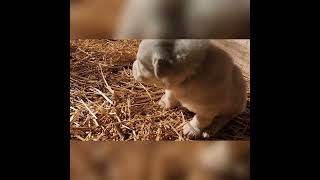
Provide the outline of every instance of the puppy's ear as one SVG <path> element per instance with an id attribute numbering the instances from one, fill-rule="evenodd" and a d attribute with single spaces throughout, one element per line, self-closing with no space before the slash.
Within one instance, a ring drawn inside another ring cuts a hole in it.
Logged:
<path id="1" fill-rule="evenodd" d="M 175 73 L 175 67 L 174 69 L 172 60 L 169 59 L 165 57 L 165 58 L 155 56 L 153 59 L 152 63 L 153 63 L 155 77 L 160 81 L 162 82 L 166 89 L 168 89 L 174 85 L 175 83 L 175 77 L 174 79 Z"/>
<path id="2" fill-rule="evenodd" d="M 172 69 L 172 62 L 170 60 L 155 56 L 152 61 L 154 69 L 154 73 L 156 77 L 156 78 L 160 79 L 168 77 L 171 73 Z"/>

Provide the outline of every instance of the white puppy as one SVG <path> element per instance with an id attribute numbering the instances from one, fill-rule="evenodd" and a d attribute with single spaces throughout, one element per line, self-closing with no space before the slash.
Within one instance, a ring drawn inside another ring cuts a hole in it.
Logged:
<path id="1" fill-rule="evenodd" d="M 197 138 L 202 135 L 208 135 L 208 130 L 212 136 L 217 132 L 230 120 L 242 112 L 246 106 L 246 84 L 243 78 L 241 71 L 233 62 L 231 57 L 224 51 L 216 46 L 208 40 L 189 40 L 143 40 L 139 47 L 136 60 L 133 65 L 133 70 L 134 78 L 140 82 L 149 85 L 155 85 L 165 89 L 165 94 L 161 99 L 159 103 L 163 108 L 170 108 L 176 106 L 179 102 L 189 110 L 196 114 L 191 121 L 183 126 L 183 134 L 190 138 Z"/>

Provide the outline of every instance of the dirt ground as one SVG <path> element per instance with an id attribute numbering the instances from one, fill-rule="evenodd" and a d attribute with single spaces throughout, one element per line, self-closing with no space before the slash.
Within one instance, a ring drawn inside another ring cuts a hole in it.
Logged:
<path id="1" fill-rule="evenodd" d="M 194 114 L 180 107 L 169 110 L 162 110 L 157 103 L 163 94 L 164 90 L 154 87 L 144 85 L 134 80 L 132 73 L 132 64 L 135 58 L 140 40 L 105 40 L 74 40 L 70 41 L 71 50 L 70 59 L 70 140 L 93 141 L 130 141 L 134 140 L 157 141 L 167 140 L 176 141 L 184 141 L 189 139 L 184 138 L 182 134 L 182 125 L 191 119 Z M 250 44 L 249 40 L 216 40 L 212 41 L 231 54 L 235 61 L 241 68 L 248 84 L 248 101 L 246 111 L 239 116 L 229 122 L 224 129 L 217 134 L 218 135 L 210 140 L 250 140 Z"/>

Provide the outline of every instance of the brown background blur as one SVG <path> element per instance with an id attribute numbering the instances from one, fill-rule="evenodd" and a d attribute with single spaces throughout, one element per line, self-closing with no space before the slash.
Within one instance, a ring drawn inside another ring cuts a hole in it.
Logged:
<path id="1" fill-rule="evenodd" d="M 249 180 L 249 170 L 250 152 L 249 141 L 218 141 L 216 142 L 184 142 L 182 143 L 168 142 L 163 143 L 159 142 L 141 142 L 123 143 L 104 142 L 100 143 L 94 142 L 71 142 L 70 150 L 71 156 L 71 162 L 70 166 L 71 174 L 71 180 L 124 180 L 128 179 L 133 180 L 145 180 L 149 179 L 156 180 Z"/>
<path id="2" fill-rule="evenodd" d="M 70 33 L 71 39 L 81 38 L 82 39 L 93 38 L 97 37 L 101 38 L 105 38 L 110 37 L 110 35 L 114 33 L 116 24 L 119 20 L 119 16 L 122 10 L 124 0 L 70 0 Z"/>
<path id="3" fill-rule="evenodd" d="M 189 0 L 188 2 L 195 1 L 189 6 L 194 6 L 195 3 L 204 2 L 203 4 L 190 12 L 187 18 L 189 22 L 179 22 L 187 27 L 181 32 L 183 28 L 178 31 L 180 25 L 173 27 L 178 22 L 172 23 L 166 29 L 161 29 L 160 19 L 165 22 L 173 18 L 166 19 L 169 12 L 173 12 L 179 11 L 168 7 L 162 8 L 168 12 L 162 13 L 157 17 L 151 16 L 152 12 L 160 8 L 156 6 L 144 5 L 144 3 L 135 3 L 142 0 L 133 1 L 133 8 L 132 3 L 129 9 L 133 9 L 138 8 L 138 11 L 133 11 L 127 16 L 124 24 L 131 24 L 128 26 L 123 26 L 123 16 L 126 11 L 126 7 L 131 0 L 70 0 L 70 33 L 71 39 L 93 39 L 116 38 L 124 39 L 173 38 L 183 38 L 187 39 L 198 38 L 208 38 L 246 39 L 250 38 L 250 13 L 248 11 L 250 0 Z M 207 1 L 216 1 L 216 4 L 210 4 L 206 7 Z M 167 31 L 172 32 L 163 37 L 160 35 L 168 33 Z M 140 14 L 135 17 L 132 16 L 137 12 Z M 151 34 L 144 34 L 146 31 L 151 32 Z M 130 32 L 135 29 L 139 32 Z M 118 35 L 118 31 L 124 31 Z M 226 1 L 229 3 L 221 4 Z M 151 9 L 149 12 L 145 9 Z M 244 9 L 240 10 L 243 5 Z"/>

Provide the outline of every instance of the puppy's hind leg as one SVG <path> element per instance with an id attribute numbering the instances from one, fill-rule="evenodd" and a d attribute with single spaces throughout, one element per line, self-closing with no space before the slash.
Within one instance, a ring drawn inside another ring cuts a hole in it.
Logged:
<path id="1" fill-rule="evenodd" d="M 204 129 L 211 124 L 213 119 L 214 119 L 214 116 L 205 116 L 198 113 L 197 113 L 190 122 L 189 122 L 183 126 L 183 134 L 189 138 L 191 139 L 195 139 L 200 137 Z"/>
<path id="2" fill-rule="evenodd" d="M 236 116 L 232 116 L 228 115 L 229 116 L 217 116 L 207 128 L 205 128 L 202 134 L 202 137 L 206 139 L 211 138 L 209 137 L 214 137 L 218 132 L 224 128 L 226 124 Z"/>

